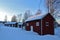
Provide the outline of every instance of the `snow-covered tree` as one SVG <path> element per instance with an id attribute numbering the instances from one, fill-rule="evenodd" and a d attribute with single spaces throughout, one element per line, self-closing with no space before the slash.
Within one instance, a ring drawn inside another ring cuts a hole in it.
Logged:
<path id="1" fill-rule="evenodd" d="M 17 22 L 17 19 L 15 15 L 13 16 L 12 17 L 11 22 Z"/>
<path id="2" fill-rule="evenodd" d="M 22 23 L 25 21 L 23 16 L 22 21 Z"/>
<path id="3" fill-rule="evenodd" d="M 60 9 L 60 0 L 49 0 L 45 1 L 47 2 L 48 13 L 49 11 L 52 15 L 57 9 Z"/>
<path id="4" fill-rule="evenodd" d="M 24 15 L 24 20 L 23 18 L 24 21 L 29 17 L 33 15 L 31 13 L 30 10 L 27 10 Z"/>
<path id="5" fill-rule="evenodd" d="M 17 15 L 18 17 L 18 22 L 20 22 L 22 18 L 22 14 Z"/>
<path id="6" fill-rule="evenodd" d="M 41 14 L 41 10 L 39 9 L 38 9 L 36 14 L 34 15 L 38 15 Z"/>
<path id="7" fill-rule="evenodd" d="M 7 22 L 7 15 L 5 15 L 5 17 L 4 21 Z"/>
<path id="8" fill-rule="evenodd" d="M 55 11 L 53 16 L 57 19 L 60 19 L 60 10 L 56 10 L 58 11 Z"/>

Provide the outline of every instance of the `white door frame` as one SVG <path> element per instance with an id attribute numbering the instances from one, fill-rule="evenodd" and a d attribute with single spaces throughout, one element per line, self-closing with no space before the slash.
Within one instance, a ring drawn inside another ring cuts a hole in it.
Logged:
<path id="1" fill-rule="evenodd" d="M 33 26 L 30 26 L 32 33 L 33 31 Z"/>

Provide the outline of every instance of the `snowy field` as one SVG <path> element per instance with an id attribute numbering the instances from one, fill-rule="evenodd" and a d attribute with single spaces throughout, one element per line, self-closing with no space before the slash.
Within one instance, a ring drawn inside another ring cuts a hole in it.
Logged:
<path id="1" fill-rule="evenodd" d="M 22 30 L 21 28 L 8 27 L 4 26 L 5 25 L 0 24 L 0 40 L 60 40 L 60 28 L 56 28 L 55 31 L 55 35 L 46 35 L 42 36 L 37 34 L 37 33 L 29 31 Z"/>

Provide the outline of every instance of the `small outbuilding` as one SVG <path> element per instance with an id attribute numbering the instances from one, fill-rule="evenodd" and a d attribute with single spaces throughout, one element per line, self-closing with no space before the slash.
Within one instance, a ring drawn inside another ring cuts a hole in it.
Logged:
<path id="1" fill-rule="evenodd" d="M 5 22 L 4 21 L 0 21 L 0 23 L 4 24 Z"/>
<path id="2" fill-rule="evenodd" d="M 23 23 L 22 22 L 18 22 L 18 27 L 21 28 L 22 28 Z"/>
<path id="3" fill-rule="evenodd" d="M 26 25 L 25 29 L 28 31 L 31 31 L 36 32 L 41 35 L 50 34 L 54 35 L 54 24 L 55 18 L 54 20 L 53 16 L 49 13 L 45 14 L 41 14 L 33 16 L 29 18 L 25 21 Z"/>
<path id="4" fill-rule="evenodd" d="M 18 23 L 16 22 L 7 22 L 6 21 L 5 26 L 15 27 L 18 27 Z"/>

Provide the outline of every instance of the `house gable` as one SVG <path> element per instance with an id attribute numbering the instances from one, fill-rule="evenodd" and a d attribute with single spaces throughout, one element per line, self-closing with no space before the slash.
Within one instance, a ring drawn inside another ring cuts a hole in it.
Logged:
<path id="1" fill-rule="evenodd" d="M 48 13 L 47 16 L 46 14 L 44 18 L 42 18 L 42 32 L 43 36 L 45 34 L 54 34 L 54 19 L 52 15 Z"/>
<path id="2" fill-rule="evenodd" d="M 54 20 L 55 20 L 53 16 L 49 13 L 44 17 L 41 19 L 46 19 L 49 20 L 47 19 Z"/>

